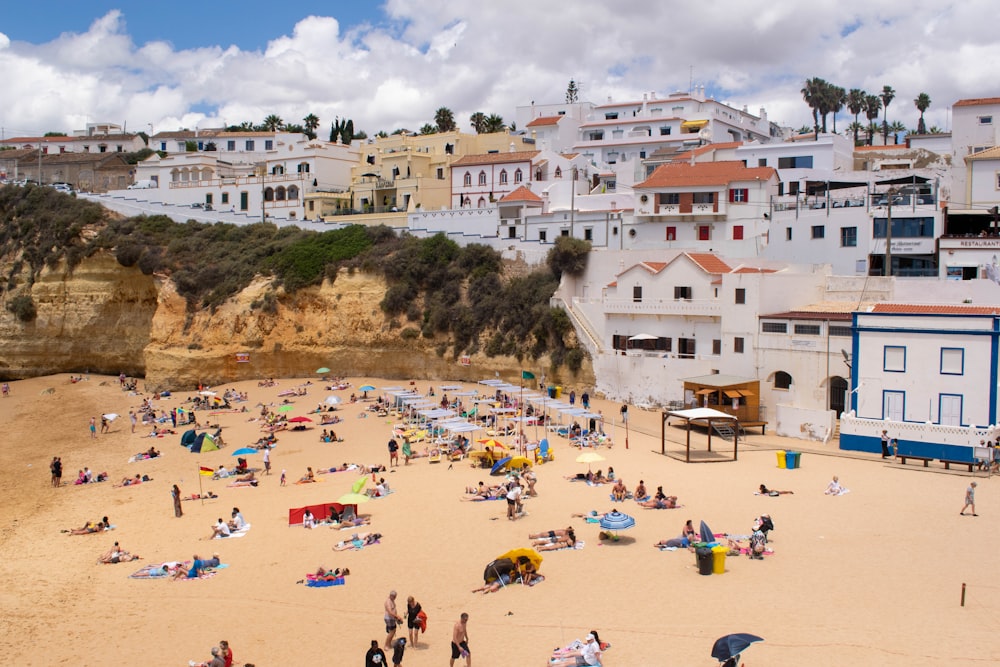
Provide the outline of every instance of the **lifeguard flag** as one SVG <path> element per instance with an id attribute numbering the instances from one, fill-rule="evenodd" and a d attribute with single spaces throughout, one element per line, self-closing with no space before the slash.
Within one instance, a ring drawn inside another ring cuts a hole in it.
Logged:
<path id="1" fill-rule="evenodd" d="M 522 379 L 524 380 L 528 380 L 535 379 L 535 375 L 533 373 L 526 371 L 522 371 Z"/>
<path id="2" fill-rule="evenodd" d="M 212 477 L 214 473 L 213 469 L 209 467 L 205 467 L 203 466 L 201 467 L 200 468 L 200 475 Z"/>

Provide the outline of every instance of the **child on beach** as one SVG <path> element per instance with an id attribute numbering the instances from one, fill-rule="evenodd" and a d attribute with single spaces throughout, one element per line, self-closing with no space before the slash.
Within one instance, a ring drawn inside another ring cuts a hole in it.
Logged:
<path id="1" fill-rule="evenodd" d="M 284 468 L 281 473 L 280 480 L 280 486 L 282 487 L 286 486 L 286 471 Z"/>

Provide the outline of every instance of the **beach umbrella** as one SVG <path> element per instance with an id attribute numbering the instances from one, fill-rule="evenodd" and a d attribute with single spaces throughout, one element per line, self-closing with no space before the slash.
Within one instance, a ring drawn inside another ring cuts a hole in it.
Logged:
<path id="1" fill-rule="evenodd" d="M 338 498 L 337 502 L 343 505 L 356 505 L 368 502 L 371 498 L 366 495 L 352 492 L 345 494 Z"/>
<path id="2" fill-rule="evenodd" d="M 248 447 L 244 447 L 236 450 L 230 456 L 240 456 L 250 454 L 254 454 L 258 453 L 258 450 Z"/>
<path id="3" fill-rule="evenodd" d="M 352 493 L 358 494 L 366 485 L 369 478 L 367 474 L 357 480 L 352 484 L 351 489 Z"/>
<path id="4" fill-rule="evenodd" d="M 326 367 L 320 367 L 322 368 L 318 368 L 315 372 L 318 374 L 325 374 L 330 372 L 330 369 Z"/>
<path id="5" fill-rule="evenodd" d="M 328 405 L 336 405 L 341 404 L 342 400 L 339 396 L 333 395 L 329 395 L 331 396 L 327 396 L 324 402 Z"/>
<path id="6" fill-rule="evenodd" d="M 543 558 L 535 549 L 522 547 L 507 552 L 499 556 L 496 560 L 508 559 L 515 563 L 521 558 L 525 558 L 532 563 L 536 571 L 539 570 Z"/>
<path id="7" fill-rule="evenodd" d="M 495 475 L 502 471 L 508 462 L 511 461 L 511 457 L 504 457 L 495 463 L 491 470 L 491 475 Z"/>
<path id="8" fill-rule="evenodd" d="M 737 633 L 720 637 L 714 644 L 710 655 L 721 662 L 724 662 L 732 658 L 736 658 L 751 645 L 756 642 L 763 641 L 763 638 L 747 633 Z"/>
<path id="9" fill-rule="evenodd" d="M 297 416 L 287 420 L 291 423 L 297 423 L 312 422 L 313 420 L 307 417 L 303 416 Z"/>
<path id="10" fill-rule="evenodd" d="M 605 460 L 605 458 L 599 454 L 595 452 L 585 452 L 576 457 L 576 462 L 581 463 L 588 463 L 588 471 L 590 468 L 590 464 L 593 463 Z"/>
<path id="11" fill-rule="evenodd" d="M 109 413 L 102 415 L 103 418 L 109 421 L 113 421 L 118 418 L 119 415 L 115 413 Z"/>
<path id="12" fill-rule="evenodd" d="M 634 518 L 629 515 L 614 510 L 611 512 L 607 513 L 600 519 L 599 524 L 603 529 L 615 532 L 633 527 L 636 524 Z"/>
<path id="13" fill-rule="evenodd" d="M 199 392 L 200 395 L 205 396 L 217 396 L 216 392 L 207 390 L 202 390 L 204 391 Z"/>
<path id="14" fill-rule="evenodd" d="M 516 456 L 509 459 L 506 464 L 507 469 L 519 469 L 526 464 L 530 467 L 532 466 L 532 461 L 528 457 L 522 456 Z"/>
<path id="15" fill-rule="evenodd" d="M 702 542 L 706 543 L 710 543 L 715 541 L 714 535 L 712 531 L 703 519 L 700 524 L 699 534 Z"/>
<path id="16" fill-rule="evenodd" d="M 513 561 L 507 558 L 499 558 L 487 564 L 483 574 L 484 583 L 488 584 L 498 580 L 504 574 L 510 575 L 514 571 L 516 567 Z"/>
<path id="17" fill-rule="evenodd" d="M 369 384 L 368 385 L 364 385 L 360 387 L 359 386 L 359 390 L 364 391 L 362 392 L 373 391 L 377 388 L 376 387 Z"/>
<path id="18" fill-rule="evenodd" d="M 498 448 L 502 449 L 506 449 L 504 444 L 492 438 L 486 438 L 478 440 L 477 439 L 477 443 L 482 444 L 484 448 L 489 447 L 494 449 Z"/>
<path id="19" fill-rule="evenodd" d="M 294 408 L 294 406 L 290 404 L 283 404 L 285 405 L 281 405 L 278 409 L 278 412 L 282 412 L 282 413 L 290 411 Z"/>

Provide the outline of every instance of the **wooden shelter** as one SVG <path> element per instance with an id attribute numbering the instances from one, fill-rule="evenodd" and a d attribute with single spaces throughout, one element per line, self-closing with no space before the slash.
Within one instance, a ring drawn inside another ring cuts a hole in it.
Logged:
<path id="1" fill-rule="evenodd" d="M 708 375 L 684 379 L 685 408 L 710 408 L 730 415 L 737 419 L 742 427 L 762 427 L 762 434 L 766 428 L 766 422 L 760 419 L 760 398 L 759 380 L 737 376 L 720 374 Z"/>
<path id="2" fill-rule="evenodd" d="M 739 427 L 738 417 L 709 408 L 695 408 L 687 410 L 666 411 L 662 414 L 661 431 L 661 454 L 666 454 L 666 427 L 670 418 L 674 417 L 682 419 L 686 422 L 686 441 L 685 462 L 691 463 L 691 428 L 692 422 L 704 422 L 707 426 L 708 443 L 707 448 L 708 452 L 712 452 L 712 432 L 713 422 L 722 421 L 733 424 L 733 461 L 737 461 L 738 449 Z"/>

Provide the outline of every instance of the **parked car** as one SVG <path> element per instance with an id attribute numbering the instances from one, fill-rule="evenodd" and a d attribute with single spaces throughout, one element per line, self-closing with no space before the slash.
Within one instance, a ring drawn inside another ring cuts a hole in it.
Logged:
<path id="1" fill-rule="evenodd" d="M 153 180 L 139 180 L 132 184 L 127 187 L 128 190 L 143 189 L 154 189 L 158 187 L 157 182 Z"/>

